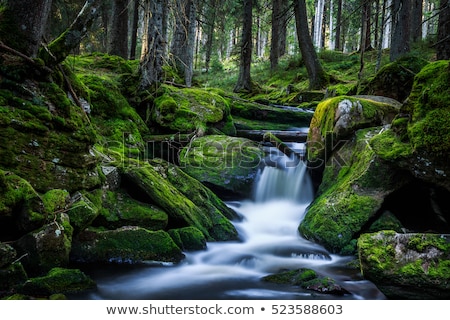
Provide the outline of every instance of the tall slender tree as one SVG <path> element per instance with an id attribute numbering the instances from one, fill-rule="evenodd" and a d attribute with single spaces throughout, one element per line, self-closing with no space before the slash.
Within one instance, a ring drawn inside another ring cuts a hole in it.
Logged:
<path id="1" fill-rule="evenodd" d="M 308 21 L 305 0 L 293 0 L 295 17 L 296 23 L 297 35 L 300 49 L 305 66 L 307 70 L 309 81 L 309 89 L 321 89 L 327 86 L 329 82 L 329 77 L 322 67 L 319 60 L 316 52 L 314 48 L 310 34 L 308 30 Z"/>
<path id="2" fill-rule="evenodd" d="M 271 69 L 273 70 L 277 67 L 279 58 L 285 54 L 286 44 L 288 13 L 288 0 L 272 0 L 272 10 L 271 23 L 272 27 L 271 32 L 271 38 L 270 57 Z"/>
<path id="3" fill-rule="evenodd" d="M 214 31 L 216 24 L 217 10 L 218 0 L 208 0 L 206 6 L 205 11 L 206 21 L 204 21 L 204 24 L 206 32 L 205 53 L 205 68 L 207 72 L 209 71 L 214 40 Z"/>
<path id="4" fill-rule="evenodd" d="M 411 25 L 411 38 L 412 42 L 416 42 L 421 40 L 422 36 L 422 28 L 423 6 L 423 0 L 412 0 Z"/>
<path id="5" fill-rule="evenodd" d="M 411 13 L 411 0 L 393 0 L 392 13 L 393 25 L 393 29 L 390 52 L 390 61 L 393 61 L 405 54 L 410 52 L 410 39 L 411 29 L 410 25 L 411 19 L 410 13 Z"/>
<path id="6" fill-rule="evenodd" d="M 136 59 L 136 54 L 137 40 L 139 24 L 140 0 L 134 0 L 133 13 L 132 21 L 131 26 L 131 31 L 130 52 L 129 57 L 131 61 L 132 60 Z"/>
<path id="7" fill-rule="evenodd" d="M 128 58 L 128 0 L 114 0 L 113 4 L 113 8 L 111 18 L 111 22 L 109 30 L 108 51 L 109 54 L 117 55 L 126 59 Z"/>
<path id="8" fill-rule="evenodd" d="M 146 0 L 147 4 L 146 8 L 148 9 L 147 16 L 151 18 L 148 21 L 146 33 L 146 50 L 141 60 L 139 70 L 141 79 L 140 82 L 140 89 L 145 90 L 157 85 L 162 81 L 163 69 L 162 69 L 165 59 L 166 46 L 167 0 Z"/>
<path id="9" fill-rule="evenodd" d="M 437 59 L 442 60 L 446 60 L 450 59 L 450 0 L 441 0 L 440 6 L 438 26 L 438 37 L 436 46 L 437 52 Z"/>
<path id="10" fill-rule="evenodd" d="M 186 86 L 190 87 L 192 85 L 193 69 L 193 59 L 195 44 L 196 11 L 196 1 L 192 0 L 175 0 L 176 9 L 174 13 L 175 17 L 175 27 L 170 52 L 172 56 L 172 63 L 180 75 L 184 78 Z"/>
<path id="11" fill-rule="evenodd" d="M 253 4 L 252 0 L 243 0 L 243 24 L 241 44 L 240 59 L 240 67 L 238 79 L 236 84 L 234 88 L 234 92 L 240 92 L 245 91 L 250 92 L 252 91 L 251 74 L 250 72 L 251 68 L 252 46 L 252 22 L 253 18 L 252 14 Z"/>

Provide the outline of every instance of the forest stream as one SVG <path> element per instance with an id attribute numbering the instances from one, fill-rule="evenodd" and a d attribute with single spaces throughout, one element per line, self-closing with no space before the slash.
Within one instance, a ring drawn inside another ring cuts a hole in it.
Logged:
<path id="1" fill-rule="evenodd" d="M 308 205 L 313 199 L 312 185 L 304 163 L 287 157 L 275 148 L 268 148 L 266 164 L 254 182 L 254 198 L 241 201 L 228 201 L 227 205 L 236 211 L 243 219 L 233 222 L 242 240 L 235 242 L 222 242 L 208 243 L 206 251 L 186 252 L 186 259 L 177 265 L 155 262 L 150 262 L 136 266 L 124 265 L 93 267 L 84 271 L 96 281 L 98 287 L 95 291 L 71 297 L 77 299 L 179 299 L 290 299 L 386 299 L 371 281 L 365 280 L 355 268 L 348 265 L 355 257 L 331 254 L 321 246 L 301 237 L 297 229 Z M 289 285 L 276 284 L 260 280 L 264 276 L 284 270 L 291 270 L 299 268 L 308 268 L 333 279 L 350 293 L 342 295 L 323 294 Z M 300 154 L 305 146 L 301 143 L 290 143 L 289 146 Z"/>

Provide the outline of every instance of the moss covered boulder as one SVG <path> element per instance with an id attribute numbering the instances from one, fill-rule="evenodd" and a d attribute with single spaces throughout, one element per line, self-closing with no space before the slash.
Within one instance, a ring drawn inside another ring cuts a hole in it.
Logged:
<path id="1" fill-rule="evenodd" d="M 19 256 L 23 256 L 22 262 L 29 275 L 38 275 L 47 272 L 54 267 L 66 267 L 69 263 L 69 257 L 71 246 L 73 231 L 68 215 L 65 213 L 58 213 L 53 216 L 52 221 L 40 228 L 25 235 L 13 243 L 13 245 Z"/>
<path id="2" fill-rule="evenodd" d="M 0 170 L 0 240 L 14 240 L 27 233 L 44 225 L 46 218 L 44 204 L 40 196 L 27 180 L 11 172 Z"/>
<path id="3" fill-rule="evenodd" d="M 104 263 L 136 263 L 146 261 L 155 261 L 178 262 L 185 257 L 179 248 L 167 232 L 161 230 L 157 231 L 151 231 L 135 226 L 129 226 L 113 230 L 104 231 L 96 229 L 86 229 L 74 238 L 71 253 L 71 260 L 76 262 L 89 263 L 101 262 Z"/>
<path id="4" fill-rule="evenodd" d="M 15 262 L 1 268 L 0 269 L 0 297 L 9 294 L 14 288 L 23 284 L 28 278 L 28 276 L 23 266 L 20 262 Z"/>
<path id="5" fill-rule="evenodd" d="M 34 297 L 48 297 L 55 294 L 72 294 L 96 288 L 95 282 L 81 271 L 77 269 L 53 268 L 46 275 L 39 277 L 29 279 L 17 290 L 22 294 Z"/>
<path id="6" fill-rule="evenodd" d="M 184 227 L 186 228 L 172 229 L 168 231 L 170 235 L 178 246 L 184 251 L 189 251 L 204 250 L 207 246 L 205 237 L 199 230 L 194 227 Z"/>
<path id="7" fill-rule="evenodd" d="M 231 116 L 229 102 L 215 91 L 193 88 L 177 88 L 172 86 L 164 85 L 160 89 L 159 95 L 154 101 L 154 107 L 151 114 L 152 119 L 156 125 L 160 127 L 161 131 L 180 132 L 184 133 L 197 131 L 202 132 L 206 132 L 208 128 L 215 128 L 228 135 L 234 135 L 236 131 Z"/>
<path id="8" fill-rule="evenodd" d="M 307 141 L 308 153 L 308 161 L 312 167 L 318 168 L 324 165 L 326 161 L 330 158 L 334 150 L 341 147 L 345 142 L 351 139 L 355 131 L 359 129 L 372 127 L 390 124 L 394 117 L 398 114 L 400 107 L 398 102 L 387 99 L 381 99 L 378 97 L 366 96 L 362 97 L 340 96 L 325 100 L 318 105 L 314 113 L 311 123 Z"/>
<path id="9" fill-rule="evenodd" d="M 36 82 L 29 80 L 18 83 L 2 78 L 0 94 L 0 154 L 0 166 L 17 174 L 27 180 L 38 192 L 45 192 L 51 189 L 66 189 L 71 191 L 83 188 L 89 189 L 101 184 L 97 166 L 98 159 L 92 149 L 95 139 L 95 131 L 89 122 L 83 110 L 72 102 L 61 88 L 54 83 L 42 82 Z M 15 143 L 10 143 L 13 136 Z"/>
<path id="10" fill-rule="evenodd" d="M 379 96 L 389 97 L 402 102 L 408 97 L 413 86 L 415 75 L 420 72 L 423 67 L 427 65 L 428 61 L 418 57 L 412 56 L 404 56 L 395 61 L 385 65 L 378 71 L 376 75 L 360 84 L 358 88 L 358 94 L 378 95 Z"/>
<path id="11" fill-rule="evenodd" d="M 378 157 L 370 145 L 370 141 L 381 132 L 382 127 L 376 127 L 357 131 L 355 137 L 345 143 L 330 159 L 325 168 L 320 186 L 316 197 L 308 209 L 304 219 L 298 228 L 305 238 L 321 243 L 330 251 L 344 253 L 354 251 L 349 246 L 354 246 L 354 241 L 360 233 L 368 227 L 368 223 L 379 217 L 385 197 L 408 182 L 408 178 L 395 173 L 395 169 Z"/>
<path id="12" fill-rule="evenodd" d="M 155 204 L 166 212 L 169 216 L 168 228 L 173 228 L 193 226 L 203 233 L 208 241 L 225 240 L 233 240 L 237 239 L 237 231 L 231 223 L 207 197 L 212 194 L 207 192 L 204 186 L 199 184 L 195 179 L 183 174 L 174 167 L 160 163 L 156 165 L 146 162 L 136 162 L 135 165 L 131 165 L 123 168 L 124 173 L 123 176 L 124 187 L 131 196 L 149 203 Z M 177 180 L 177 186 L 170 182 L 169 175 L 173 179 Z M 198 192 L 196 196 L 188 197 L 187 195 L 193 195 Z"/>
<path id="13" fill-rule="evenodd" d="M 123 190 L 119 190 L 115 191 L 105 191 L 102 196 L 101 208 L 98 216 L 92 224 L 93 226 L 102 227 L 109 229 L 114 229 L 125 226 L 139 226 L 149 230 L 163 230 L 167 227 L 168 221 L 168 216 L 166 212 L 154 205 L 138 201 L 132 198 Z"/>
<path id="14" fill-rule="evenodd" d="M 358 251 L 361 264 L 361 269 L 364 277 L 374 282 L 377 286 L 388 298 L 395 299 L 450 299 L 450 240 L 448 235 L 430 234 L 400 234 L 393 231 L 383 231 L 381 232 L 361 235 L 358 241 Z"/>
<path id="15" fill-rule="evenodd" d="M 315 270 L 303 268 L 301 269 L 281 272 L 276 274 L 272 274 L 264 277 L 261 279 L 266 282 L 270 282 L 280 284 L 286 284 L 317 292 L 323 294 L 343 295 L 350 293 L 340 285 L 333 279 L 329 277 L 319 274 Z"/>
<path id="16" fill-rule="evenodd" d="M 429 64 L 418 73 L 414 80 L 414 86 L 408 99 L 401 111 L 408 115 L 409 120 L 403 128 L 407 133 L 407 140 L 411 145 L 414 150 L 414 154 L 410 158 L 408 162 L 403 163 L 403 168 L 410 168 L 411 172 L 418 178 L 441 186 L 450 191 L 450 165 L 448 160 L 450 156 L 450 132 L 448 129 L 450 126 L 450 91 L 447 86 L 450 81 L 450 60 L 441 60 Z"/>
<path id="17" fill-rule="evenodd" d="M 179 158 L 180 164 L 183 170 L 191 176 L 204 183 L 221 191 L 247 197 L 251 194 L 252 185 L 265 154 L 258 144 L 248 139 L 217 135 L 210 135 L 195 139 L 181 151 Z"/>

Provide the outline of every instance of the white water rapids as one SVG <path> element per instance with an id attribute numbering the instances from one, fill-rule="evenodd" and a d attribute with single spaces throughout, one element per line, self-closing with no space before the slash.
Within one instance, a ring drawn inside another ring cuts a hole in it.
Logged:
<path id="1" fill-rule="evenodd" d="M 320 299 L 383 299 L 381 293 L 369 282 L 362 279 L 355 269 L 345 266 L 353 257 L 342 257 L 329 254 L 324 248 L 301 237 L 297 229 L 309 204 L 314 199 L 310 180 L 303 161 L 284 169 L 267 166 L 261 172 L 256 182 L 254 200 L 226 203 L 242 216 L 242 220 L 234 223 L 242 241 L 235 242 L 208 243 L 205 251 L 186 253 L 186 258 L 180 265 L 151 265 L 136 267 L 127 266 L 96 270 L 92 275 L 98 286 L 97 291 L 82 298 L 91 299 Z M 335 279 L 352 294 L 342 296 L 322 295 L 287 285 L 271 284 L 260 280 L 263 276 L 286 269 L 310 268 Z M 285 167 L 287 159 L 272 149 L 272 155 L 276 154 L 275 162 Z"/>

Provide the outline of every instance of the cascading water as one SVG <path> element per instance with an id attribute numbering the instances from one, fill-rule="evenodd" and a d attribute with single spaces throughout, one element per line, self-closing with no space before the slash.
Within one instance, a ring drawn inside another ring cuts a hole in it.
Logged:
<path id="1" fill-rule="evenodd" d="M 184 263 L 175 266 L 153 265 L 131 269 L 128 265 L 126 271 L 115 268 L 113 272 L 102 270 L 92 274 L 98 285 L 98 291 L 82 298 L 93 299 L 273 299 L 331 299 L 326 295 L 319 295 L 295 287 L 271 284 L 261 281 L 262 276 L 288 269 L 312 268 L 332 277 L 339 274 L 338 279 L 346 282 L 346 288 L 354 289 L 355 293 L 343 298 L 351 299 L 362 298 L 382 298 L 374 286 L 358 277 L 353 269 L 344 267 L 350 259 L 329 254 L 323 247 L 308 241 L 300 236 L 297 229 L 307 207 L 313 198 L 311 183 L 303 161 L 293 161 L 272 148 L 271 156 L 275 154 L 275 158 L 267 159 L 267 163 L 277 163 L 279 167 L 265 166 L 256 181 L 253 201 L 232 202 L 226 203 L 244 218 L 234 224 L 240 235 L 241 241 L 235 242 L 209 243 L 206 251 L 187 253 Z"/>

